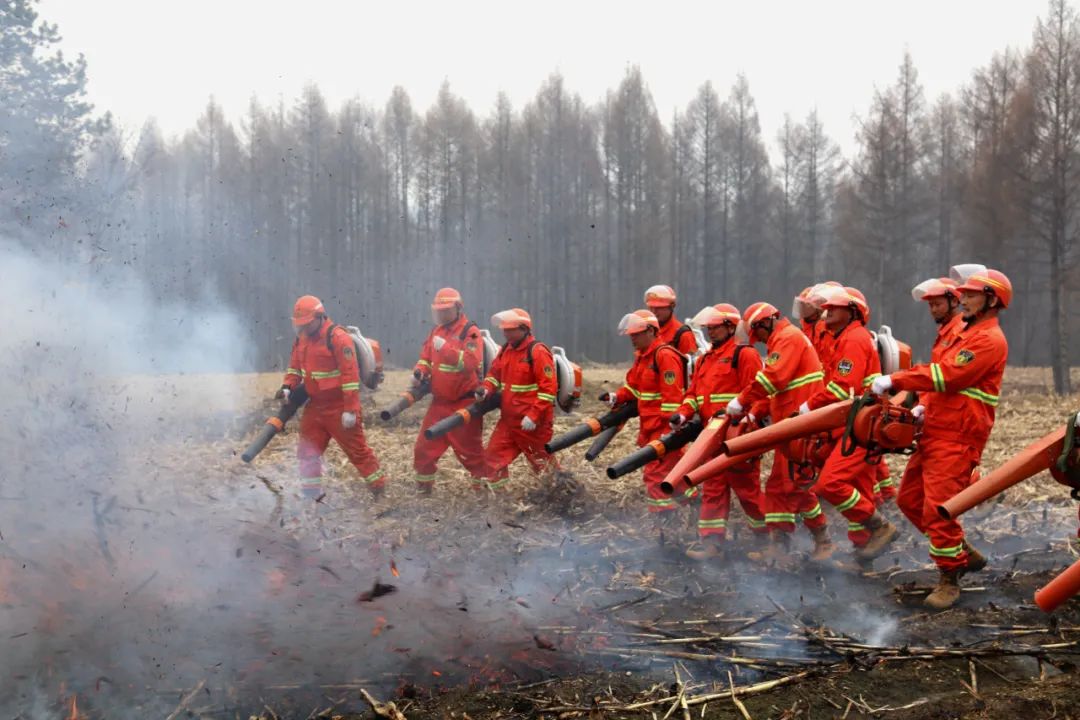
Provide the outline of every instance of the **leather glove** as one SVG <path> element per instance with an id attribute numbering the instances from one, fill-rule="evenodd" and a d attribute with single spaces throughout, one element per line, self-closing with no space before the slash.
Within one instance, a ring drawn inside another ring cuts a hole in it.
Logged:
<path id="1" fill-rule="evenodd" d="M 675 413 L 670 416 L 669 420 L 669 424 L 672 430 L 677 430 L 683 426 L 687 422 L 687 418 L 680 413 Z"/>
<path id="2" fill-rule="evenodd" d="M 532 432 L 536 430 L 537 426 L 536 424 L 529 416 L 525 416 L 521 422 L 521 429 L 526 432 Z"/>
<path id="3" fill-rule="evenodd" d="M 921 405 L 916 405 L 912 410 L 912 414 L 916 422 L 920 423 L 924 421 L 925 410 L 925 406 Z"/>
<path id="4" fill-rule="evenodd" d="M 446 339 L 440 336 L 435 336 L 432 341 L 433 347 L 437 353 L 446 345 Z"/>
<path id="5" fill-rule="evenodd" d="M 486 386 L 480 385 L 474 392 L 474 396 L 478 401 L 482 401 L 486 399 L 488 395 L 488 390 Z"/>
<path id="6" fill-rule="evenodd" d="M 291 389 L 287 386 L 283 385 L 275 394 L 274 398 L 277 399 L 283 400 L 283 402 L 287 404 L 289 400 L 291 393 Z"/>
<path id="7" fill-rule="evenodd" d="M 355 427 L 357 422 L 357 417 L 355 413 L 349 412 L 342 412 L 341 421 L 343 428 L 347 429 L 351 429 Z"/>
<path id="8" fill-rule="evenodd" d="M 733 398 L 727 405 L 725 411 L 727 415 L 732 416 L 742 415 L 744 409 L 738 399 L 739 398 Z"/>
<path id="9" fill-rule="evenodd" d="M 798 410 L 799 415 L 803 415 L 809 413 L 811 410 L 807 402 L 803 402 L 800 406 Z"/>
<path id="10" fill-rule="evenodd" d="M 887 375 L 882 375 L 874 380 L 871 385 L 871 392 L 876 395 L 881 396 L 889 392 L 893 385 L 891 377 Z"/>

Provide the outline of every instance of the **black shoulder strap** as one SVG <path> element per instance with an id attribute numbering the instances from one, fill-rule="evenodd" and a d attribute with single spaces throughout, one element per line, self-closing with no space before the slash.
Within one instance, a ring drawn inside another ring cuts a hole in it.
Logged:
<path id="1" fill-rule="evenodd" d="M 751 347 L 750 345 L 737 344 L 734 353 L 731 365 L 732 369 L 737 370 L 739 365 L 741 355 L 744 349 Z"/>
<path id="2" fill-rule="evenodd" d="M 468 336 L 471 330 L 477 327 L 476 322 L 470 321 L 466 323 L 463 329 L 459 335 L 459 341 L 464 341 Z"/>
<path id="3" fill-rule="evenodd" d="M 537 345 L 547 348 L 547 346 L 534 338 L 530 343 L 527 349 L 527 361 L 529 365 L 533 364 L 533 356 L 534 350 Z"/>
<path id="4" fill-rule="evenodd" d="M 690 327 L 684 324 L 679 327 L 673 337 L 673 341 L 669 344 L 681 351 L 679 346 L 682 336 L 687 333 L 693 331 Z"/>
<path id="5" fill-rule="evenodd" d="M 326 335 L 326 346 L 328 351 L 333 351 L 332 340 L 333 333 L 337 330 L 340 326 L 336 324 L 332 324 L 329 328 Z"/>

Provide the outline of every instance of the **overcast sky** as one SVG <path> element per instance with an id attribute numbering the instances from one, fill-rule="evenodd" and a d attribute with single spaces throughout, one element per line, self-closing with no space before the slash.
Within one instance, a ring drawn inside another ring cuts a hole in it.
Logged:
<path id="1" fill-rule="evenodd" d="M 520 108 L 553 70 L 562 72 L 570 88 L 592 103 L 618 84 L 628 64 L 640 65 L 665 123 L 692 98 L 698 86 L 709 78 L 724 96 L 738 72 L 747 74 L 770 148 L 785 111 L 800 119 L 816 105 L 830 134 L 849 152 L 853 146 L 853 114 L 865 112 L 875 88 L 892 83 L 905 48 L 911 51 L 929 100 L 961 85 L 998 50 L 1028 47 L 1036 18 L 1046 12 L 1045 0 L 761 0 L 741 2 L 608 2 L 548 0 L 541 2 L 413 0 L 395 2 L 238 0 L 41 0 L 41 17 L 60 25 L 65 53 L 84 53 L 89 63 L 89 94 L 99 110 L 109 109 L 125 127 L 136 130 L 152 115 L 170 137 L 190 128 L 212 93 L 235 120 L 254 94 L 264 101 L 293 100 L 307 81 L 315 81 L 333 106 L 354 96 L 382 107 L 396 83 L 406 87 L 417 109 L 427 108 L 445 78 L 479 115 L 486 115 L 500 89 Z"/>

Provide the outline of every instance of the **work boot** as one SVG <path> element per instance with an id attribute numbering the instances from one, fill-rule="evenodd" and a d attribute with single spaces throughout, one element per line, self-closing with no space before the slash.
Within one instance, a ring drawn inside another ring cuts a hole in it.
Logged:
<path id="1" fill-rule="evenodd" d="M 875 511 L 868 519 L 863 522 L 864 527 L 872 533 L 866 544 L 856 549 L 854 555 L 861 560 L 872 560 L 880 556 L 896 538 L 898 530 L 882 513 Z"/>
<path id="2" fill-rule="evenodd" d="M 964 549 L 967 554 L 967 564 L 964 572 L 978 572 L 986 568 L 988 562 L 986 556 L 981 553 L 968 543 L 966 539 L 962 543 Z"/>
<path id="3" fill-rule="evenodd" d="M 933 609 L 942 610 L 952 607 L 956 603 L 960 596 L 959 578 L 961 573 L 958 569 L 949 571 L 941 570 L 938 583 L 924 601 L 925 605 Z"/>
<path id="4" fill-rule="evenodd" d="M 723 536 L 717 535 L 706 535 L 698 542 L 690 546 L 686 551 L 686 556 L 691 559 L 698 561 L 717 560 L 722 560 L 725 555 L 725 546 Z"/>
<path id="5" fill-rule="evenodd" d="M 827 524 L 810 530 L 814 541 L 814 546 L 809 557 L 810 561 L 815 562 L 824 562 L 829 560 L 836 550 L 836 546 L 832 542 L 829 534 Z"/>
<path id="6" fill-rule="evenodd" d="M 385 493 L 385 485 L 379 484 L 381 485 L 369 485 L 369 489 L 373 500 L 378 501 L 384 497 Z"/>
<path id="7" fill-rule="evenodd" d="M 762 562 L 769 565 L 786 565 L 791 564 L 790 547 L 791 533 L 775 530 L 770 530 L 768 536 L 768 543 L 764 551 L 752 551 L 746 554 L 749 559 L 756 562 Z"/>
<path id="8" fill-rule="evenodd" d="M 417 492 L 420 497 L 429 497 L 433 495 L 435 482 L 417 482 Z"/>

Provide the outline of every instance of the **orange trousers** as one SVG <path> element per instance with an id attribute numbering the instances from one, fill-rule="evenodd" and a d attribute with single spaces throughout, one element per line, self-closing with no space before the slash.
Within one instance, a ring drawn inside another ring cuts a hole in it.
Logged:
<path id="1" fill-rule="evenodd" d="M 457 401 L 432 401 L 424 418 L 414 446 L 413 466 L 418 484 L 429 485 L 434 482 L 438 461 L 450 447 L 461 464 L 467 469 L 477 483 L 486 478 L 489 473 L 483 447 L 483 416 L 472 417 L 469 422 L 438 438 L 429 440 L 424 435 L 425 430 L 440 420 L 451 415 L 456 411 L 469 406 L 474 399 L 470 396 Z"/>
<path id="2" fill-rule="evenodd" d="M 331 439 L 335 440 L 368 486 L 377 488 L 385 485 L 386 479 L 376 456 L 366 442 L 361 416 L 358 414 L 356 427 L 344 429 L 340 420 L 345 407 L 342 402 L 319 403 L 312 401 L 307 404 L 302 413 L 299 426 L 298 456 L 303 495 L 316 498 L 323 494 L 322 483 L 323 470 L 322 457 Z"/>

